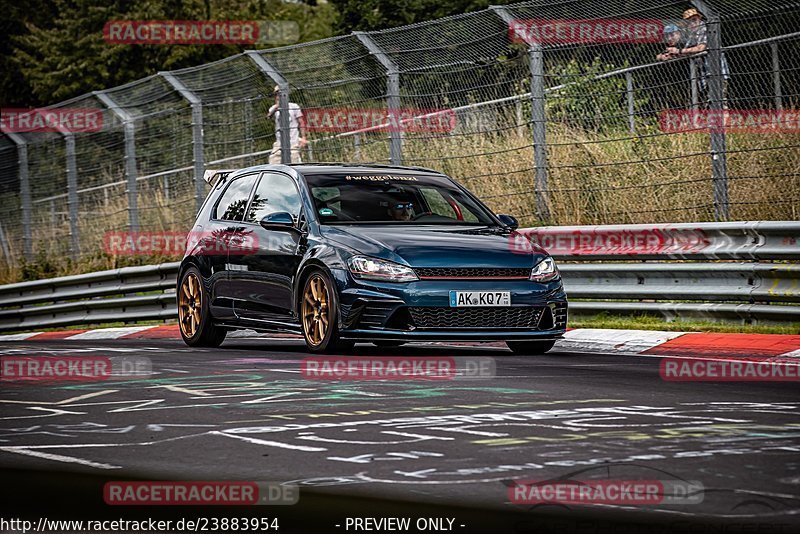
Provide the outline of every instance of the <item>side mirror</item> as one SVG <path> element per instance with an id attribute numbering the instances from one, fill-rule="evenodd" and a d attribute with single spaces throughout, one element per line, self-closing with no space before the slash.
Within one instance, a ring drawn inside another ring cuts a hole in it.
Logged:
<path id="1" fill-rule="evenodd" d="M 263 217 L 260 221 L 260 226 L 267 230 L 297 231 L 294 225 L 294 221 L 290 213 L 286 212 L 275 212 Z"/>
<path id="2" fill-rule="evenodd" d="M 498 214 L 497 216 L 500 221 L 505 225 L 511 228 L 511 230 L 515 230 L 519 227 L 519 223 L 516 218 L 510 215 L 502 214 Z"/>

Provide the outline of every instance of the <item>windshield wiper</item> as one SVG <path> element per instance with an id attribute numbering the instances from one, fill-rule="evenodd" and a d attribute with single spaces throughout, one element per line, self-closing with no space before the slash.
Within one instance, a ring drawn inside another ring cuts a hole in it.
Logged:
<path id="1" fill-rule="evenodd" d="M 472 229 L 467 229 L 456 231 L 459 233 L 474 235 L 483 235 L 487 234 L 494 235 L 506 235 L 510 233 L 510 231 L 507 227 L 499 226 L 484 226 L 484 227 Z"/>

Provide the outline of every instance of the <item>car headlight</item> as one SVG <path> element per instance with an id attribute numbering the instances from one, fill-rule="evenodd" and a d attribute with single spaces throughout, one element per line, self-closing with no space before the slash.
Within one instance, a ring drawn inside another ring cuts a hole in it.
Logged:
<path id="1" fill-rule="evenodd" d="M 414 271 L 409 267 L 392 262 L 363 256 L 354 256 L 347 261 L 350 272 L 355 278 L 380 281 L 393 282 L 404 282 L 417 281 L 418 278 Z"/>
<path id="2" fill-rule="evenodd" d="M 559 272 L 553 259 L 554 258 L 548 256 L 539 262 L 532 270 L 530 280 L 538 282 L 548 282 L 555 279 L 559 276 Z"/>

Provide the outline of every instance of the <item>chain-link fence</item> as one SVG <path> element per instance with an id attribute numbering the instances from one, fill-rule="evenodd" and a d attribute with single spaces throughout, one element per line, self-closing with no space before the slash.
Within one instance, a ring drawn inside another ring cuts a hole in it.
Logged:
<path id="1" fill-rule="evenodd" d="M 5 133 L 0 136 L 0 183 L 3 207 L 0 217 L 0 250 L 9 266 L 35 256 L 82 258 L 103 257 L 103 236 L 114 231 L 187 230 L 205 193 L 204 169 L 230 168 L 281 160 L 375 162 L 431 167 L 457 178 L 498 212 L 516 215 L 523 225 L 672 222 L 757 219 L 796 220 L 800 214 L 800 132 L 796 110 L 800 91 L 800 3 L 787 0 L 719 0 L 704 2 L 536 0 L 388 30 L 354 34 L 288 47 L 246 52 L 211 64 L 154 75 L 123 86 L 82 96 L 52 107 L 103 109 L 103 128 L 97 132 Z M 350 120 L 357 114 L 387 121 Z M 305 117 L 296 123 L 296 103 Z"/>

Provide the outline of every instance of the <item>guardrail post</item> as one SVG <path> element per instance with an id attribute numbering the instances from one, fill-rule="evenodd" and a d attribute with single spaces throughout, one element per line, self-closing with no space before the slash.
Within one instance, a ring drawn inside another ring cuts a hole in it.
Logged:
<path id="1" fill-rule="evenodd" d="M 245 53 L 256 65 L 265 74 L 279 87 L 279 117 L 281 156 L 281 164 L 287 164 L 291 163 L 292 154 L 290 124 L 289 101 L 289 84 L 282 74 L 257 51 L 250 50 Z"/>
<path id="2" fill-rule="evenodd" d="M 128 228 L 129 232 L 135 232 L 139 230 L 138 209 L 137 168 L 135 142 L 135 119 L 126 111 L 117 105 L 109 95 L 102 91 L 98 91 L 93 94 L 116 115 L 123 123 L 125 149 L 124 157 L 127 186 L 128 208 Z"/>
<path id="3" fill-rule="evenodd" d="M 708 75 L 707 84 L 709 103 L 709 110 L 712 115 L 721 118 L 724 107 L 724 80 L 722 69 L 721 23 L 719 13 L 708 4 L 701 0 L 692 0 L 692 4 L 706 17 Z M 715 216 L 716 220 L 729 220 L 729 207 L 726 146 L 726 137 L 724 125 L 720 127 L 710 129 L 710 144 Z"/>
<path id="4" fill-rule="evenodd" d="M 387 79 L 387 105 L 389 113 L 390 131 L 390 162 L 394 165 L 402 165 L 402 140 L 400 118 L 400 71 L 398 66 L 390 57 L 366 32 L 352 32 L 356 37 L 381 64 L 386 69 Z"/>
<path id="5" fill-rule="evenodd" d="M 205 191 L 204 172 L 205 168 L 204 155 L 203 124 L 203 112 L 201 99 L 173 74 L 168 72 L 160 72 L 159 75 L 163 77 L 180 95 L 190 103 L 192 115 L 193 149 L 193 160 L 195 179 L 195 194 L 196 210 L 199 211 L 205 197 Z"/>
<path id="6" fill-rule="evenodd" d="M 548 179 L 546 133 L 545 98 L 544 65 L 543 48 L 540 43 L 532 42 L 525 39 L 528 45 L 530 59 L 531 93 L 531 116 L 534 152 L 535 181 L 534 186 L 537 213 L 540 220 L 549 222 L 550 216 L 548 201 Z M 489 6 L 510 28 L 516 19 L 505 6 Z"/>
<path id="7" fill-rule="evenodd" d="M 770 46 L 771 48 L 773 83 L 775 104 L 776 110 L 780 111 L 783 109 L 782 100 L 782 91 L 781 82 L 778 43 L 773 41 Z"/>
<path id="8" fill-rule="evenodd" d="M 23 249 L 24 257 L 30 261 L 33 257 L 32 247 L 31 220 L 32 207 L 29 177 L 29 164 L 27 146 L 27 142 L 22 136 L 17 133 L 9 132 L 3 132 L 16 144 L 18 156 L 18 172 L 19 176 L 23 234 Z"/>

